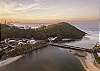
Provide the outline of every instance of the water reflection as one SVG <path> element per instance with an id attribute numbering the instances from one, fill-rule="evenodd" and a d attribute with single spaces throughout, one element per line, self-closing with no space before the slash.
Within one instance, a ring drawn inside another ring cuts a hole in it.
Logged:
<path id="1" fill-rule="evenodd" d="M 65 52 L 67 51 L 64 51 L 58 48 L 53 48 L 55 47 L 48 46 L 47 48 L 43 48 L 43 49 L 32 52 L 31 52 L 27 54 L 23 57 L 15 62 L 12 63 L 8 65 L 1 68 L 0 67 L 0 71 L 84 71 L 78 59 L 72 55 L 68 53 Z"/>

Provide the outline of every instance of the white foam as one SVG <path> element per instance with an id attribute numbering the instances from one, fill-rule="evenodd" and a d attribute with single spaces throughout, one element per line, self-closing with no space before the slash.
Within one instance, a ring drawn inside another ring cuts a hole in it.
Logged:
<path id="1" fill-rule="evenodd" d="M 6 59 L 7 60 L 0 61 L 0 67 L 7 65 L 17 60 L 23 56 L 20 56 L 22 55 L 18 56 Z"/>

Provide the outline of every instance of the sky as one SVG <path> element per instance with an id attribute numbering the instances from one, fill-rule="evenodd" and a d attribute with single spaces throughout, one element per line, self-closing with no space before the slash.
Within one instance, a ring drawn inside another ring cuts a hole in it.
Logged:
<path id="1" fill-rule="evenodd" d="M 49 20 L 62 19 L 74 20 L 75 19 L 80 20 L 84 19 L 88 20 L 99 19 L 100 5 L 100 0 L 0 0 L 0 19 L 4 19 L 4 18 L 8 19 L 13 18 L 11 19 L 22 20 L 34 20 L 49 19 Z"/>

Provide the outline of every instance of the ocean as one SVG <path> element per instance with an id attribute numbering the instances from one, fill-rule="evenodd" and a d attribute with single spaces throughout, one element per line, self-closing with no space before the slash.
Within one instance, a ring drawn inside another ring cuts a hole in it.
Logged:
<path id="1" fill-rule="evenodd" d="M 100 23 L 97 21 L 91 21 L 93 22 L 90 21 L 88 22 L 74 22 L 71 24 L 77 27 L 77 28 L 87 33 L 83 38 L 82 40 L 69 43 L 68 44 L 70 45 L 77 46 L 85 48 L 93 48 L 96 44 L 97 43 L 100 41 Z M 67 44 L 67 43 L 66 42 L 66 44 Z"/>
<path id="2" fill-rule="evenodd" d="M 10 59 L 14 61 L 11 63 L 10 61 L 10 64 L 6 63 L 6 66 L 4 63 L 3 66 L 0 67 L 0 71 L 84 71 L 84 70 L 81 63 L 74 55 L 67 52 L 66 50 L 50 46 L 47 47 L 40 50 L 34 51 L 29 53 L 17 60 Z M 100 34 L 99 35 L 100 30 L 99 27 L 99 23 L 97 22 L 72 22 L 71 24 L 75 26 L 79 29 L 87 33 L 86 37 L 85 35 L 82 40 L 68 43 L 61 43 L 64 45 L 71 45 L 84 48 L 90 48 L 94 47 L 97 42 L 99 42 L 99 38 Z"/>

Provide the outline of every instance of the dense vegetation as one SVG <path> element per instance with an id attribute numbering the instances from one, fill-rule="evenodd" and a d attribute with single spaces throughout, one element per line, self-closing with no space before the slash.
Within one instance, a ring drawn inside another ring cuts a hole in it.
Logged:
<path id="1" fill-rule="evenodd" d="M 100 45 L 99 45 L 95 47 L 95 51 L 98 52 L 100 52 Z"/>
<path id="2" fill-rule="evenodd" d="M 30 43 L 18 45 L 16 47 L 9 50 L 7 50 L 7 49 L 3 51 L 4 53 L 2 56 L 3 60 L 4 58 L 13 57 L 24 54 L 34 50 L 40 49 L 45 47 L 49 45 L 45 42 L 43 41 L 39 41 L 41 42 L 38 42 L 34 44 L 28 44 Z"/>
<path id="3" fill-rule="evenodd" d="M 96 60 L 100 65 L 100 57 L 96 54 L 98 53 L 94 53 L 94 55 L 96 59 Z M 95 51 L 98 52 L 100 52 L 100 45 L 99 45 L 95 47 Z"/>
<path id="4" fill-rule="evenodd" d="M 27 29 L 21 29 L 15 26 L 11 26 L 4 24 L 0 24 L 0 30 L 1 36 L 1 40 L 4 40 L 6 38 L 32 38 L 40 40 L 44 40 L 48 38 L 49 37 L 59 37 L 57 38 L 61 40 L 63 38 L 78 39 L 82 38 L 86 33 L 69 24 L 70 23 L 62 22 L 60 23 L 47 26 L 41 26 L 40 28 L 32 29 L 31 28 Z"/>

